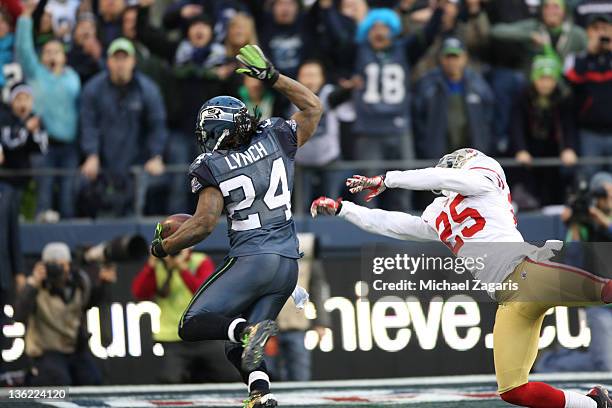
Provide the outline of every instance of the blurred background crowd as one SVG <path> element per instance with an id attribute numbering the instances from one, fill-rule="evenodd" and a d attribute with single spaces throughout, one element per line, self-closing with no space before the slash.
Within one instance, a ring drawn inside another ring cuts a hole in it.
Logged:
<path id="1" fill-rule="evenodd" d="M 294 194 L 301 209 L 316 195 L 341 195 L 343 177 L 358 170 L 374 173 L 397 161 L 433 160 L 459 147 L 472 146 L 492 156 L 516 158 L 508 172 L 517 206 L 526 210 L 563 202 L 576 174 L 592 175 L 604 161 L 591 160 L 589 166 L 576 166 L 578 159 L 612 155 L 612 74 L 612 3 L 608 0 L 381 0 L 274 0 L 260 1 L 216 0 L 2 0 L 0 11 L 0 83 L 4 102 L 0 118 L 0 211 L 8 221 L 22 215 L 45 223 L 73 217 L 118 217 L 188 212 L 193 206 L 185 170 L 198 153 L 194 136 L 194 119 L 202 101 L 222 93 L 237 96 L 265 117 L 290 115 L 295 107 L 261 82 L 235 74 L 237 49 L 248 43 L 259 44 L 279 70 L 305 84 L 322 98 L 326 110 L 316 136 L 296 156 L 300 177 Z M 388 196 L 384 206 L 391 209 L 420 208 L 420 198 Z"/>

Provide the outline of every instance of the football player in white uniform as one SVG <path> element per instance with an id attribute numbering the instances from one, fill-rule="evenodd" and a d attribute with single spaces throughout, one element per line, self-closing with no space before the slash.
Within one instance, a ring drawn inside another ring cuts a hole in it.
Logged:
<path id="1" fill-rule="evenodd" d="M 612 303 L 612 281 L 571 266 L 541 260 L 550 258 L 553 253 L 549 248 L 539 248 L 525 242 L 517 227 L 509 190 L 503 169 L 497 161 L 474 149 L 460 149 L 443 157 L 436 167 L 403 171 L 391 171 L 375 177 L 353 176 L 346 181 L 352 193 L 366 191 L 368 201 L 388 188 L 437 191 L 443 194 L 429 205 L 420 217 L 401 212 L 393 212 L 359 206 L 351 202 L 321 197 L 312 202 L 311 211 L 313 217 L 322 214 L 339 216 L 367 231 L 404 240 L 438 240 L 446 244 L 457 257 L 477 257 L 489 251 L 484 270 L 473 271 L 475 278 L 489 284 L 502 284 L 509 281 L 518 282 L 518 290 L 498 290 L 490 294 L 499 303 L 494 330 L 494 361 L 499 394 L 503 400 L 515 405 L 536 408 L 612 408 L 612 401 L 604 387 L 595 387 L 586 395 L 557 389 L 545 383 L 529 382 L 528 375 L 536 359 L 541 326 L 546 311 L 555 305 L 576 306 Z"/>

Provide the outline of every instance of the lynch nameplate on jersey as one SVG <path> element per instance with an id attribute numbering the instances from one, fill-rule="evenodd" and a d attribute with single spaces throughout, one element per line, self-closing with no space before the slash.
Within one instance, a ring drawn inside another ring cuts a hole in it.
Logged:
<path id="1" fill-rule="evenodd" d="M 216 178 L 222 175 L 233 174 L 251 165 L 262 166 L 261 162 L 265 159 L 268 160 L 273 160 L 281 156 L 281 149 L 278 143 L 271 134 L 257 134 L 254 138 L 249 146 L 243 149 L 230 151 L 226 154 L 213 154 L 207 161 L 207 165 Z"/>
<path id="2" fill-rule="evenodd" d="M 260 160 L 268 155 L 268 151 L 264 145 L 264 143 L 260 141 L 252 145 L 247 149 L 243 152 L 239 152 L 231 153 L 224 157 L 225 161 L 231 171 L 254 163 Z"/>

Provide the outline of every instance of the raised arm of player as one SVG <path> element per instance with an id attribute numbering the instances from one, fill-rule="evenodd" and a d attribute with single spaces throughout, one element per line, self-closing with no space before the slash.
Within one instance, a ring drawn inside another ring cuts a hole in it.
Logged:
<path id="1" fill-rule="evenodd" d="M 246 45 L 240 49 L 240 53 L 236 57 L 245 67 L 237 69 L 237 72 L 262 80 L 287 97 L 287 98 L 300 110 L 291 117 L 297 123 L 297 143 L 299 147 L 306 143 L 314 133 L 317 127 L 322 114 L 322 104 L 317 96 L 303 85 L 296 81 L 279 73 L 265 56 L 260 48 L 256 45 Z"/>
<path id="2" fill-rule="evenodd" d="M 280 75 L 278 80 L 273 87 L 287 97 L 299 110 L 291 118 L 297 123 L 297 136 L 298 148 L 306 143 L 316 130 L 322 114 L 322 105 L 318 97 L 302 84 L 284 75 Z"/>
<path id="3" fill-rule="evenodd" d="M 320 197 L 313 201 L 311 207 L 311 214 L 314 218 L 320 214 L 335 215 L 348 221 L 362 229 L 369 232 L 402 240 L 423 241 L 438 240 L 438 235 L 422 218 L 403 212 L 387 211 L 379 209 L 372 209 L 357 205 L 349 201 L 334 200 L 327 197 Z"/>
<path id="4" fill-rule="evenodd" d="M 456 192 L 465 196 L 471 196 L 493 191 L 499 187 L 495 174 L 487 175 L 480 171 L 473 169 L 457 169 L 433 167 L 423 169 L 400 171 L 389 171 L 384 175 L 369 177 L 358 175 L 348 178 L 346 184 L 352 193 L 357 193 L 361 191 L 368 191 L 367 202 L 381 193 L 387 188 L 399 188 L 411 190 L 446 190 Z"/>
<path id="5" fill-rule="evenodd" d="M 190 247 L 204 240 L 214 229 L 218 221 L 223 209 L 223 198 L 221 192 L 215 187 L 210 186 L 203 189 L 199 194 L 198 202 L 196 210 L 192 217 L 183 223 L 175 233 L 165 239 L 161 240 L 161 229 L 157 230 L 152 246 L 151 251 L 154 256 L 161 257 L 178 253 L 182 249 Z"/>

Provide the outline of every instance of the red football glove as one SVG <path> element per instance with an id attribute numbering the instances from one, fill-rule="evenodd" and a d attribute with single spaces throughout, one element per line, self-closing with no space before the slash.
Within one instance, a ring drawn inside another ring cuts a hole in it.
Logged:
<path id="1" fill-rule="evenodd" d="M 371 201 L 375 197 L 380 194 L 386 189 L 386 185 L 384 183 L 384 175 L 380 175 L 372 177 L 367 177 L 359 175 L 355 175 L 347 179 L 346 186 L 349 187 L 349 191 L 354 194 L 365 190 L 370 191 L 366 197 L 366 201 Z"/>
<path id="2" fill-rule="evenodd" d="M 336 215 L 340 211 L 342 198 L 335 200 L 329 197 L 321 196 L 313 201 L 310 208 L 311 215 L 314 219 L 318 214 L 331 215 Z"/>

